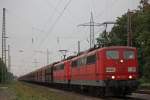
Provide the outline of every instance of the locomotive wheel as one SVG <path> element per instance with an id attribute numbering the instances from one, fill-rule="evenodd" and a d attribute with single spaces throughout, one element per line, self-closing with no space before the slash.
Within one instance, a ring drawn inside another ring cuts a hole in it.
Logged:
<path id="1" fill-rule="evenodd" d="M 115 96 L 120 97 L 124 97 L 128 94 L 125 92 L 127 92 L 125 88 L 120 88 L 122 87 L 115 89 L 114 94 Z"/>
<path id="2" fill-rule="evenodd" d="M 99 90 L 100 92 L 99 96 L 101 97 L 105 97 L 106 95 L 106 91 L 105 87 L 101 87 Z"/>

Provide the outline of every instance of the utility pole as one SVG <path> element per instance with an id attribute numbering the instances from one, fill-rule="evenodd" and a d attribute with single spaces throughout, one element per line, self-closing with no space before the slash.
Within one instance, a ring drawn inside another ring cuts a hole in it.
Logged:
<path id="1" fill-rule="evenodd" d="M 33 63 L 35 64 L 35 67 L 37 67 L 37 64 L 40 62 L 37 62 L 37 58 L 36 60 L 35 58 Z"/>
<path id="2" fill-rule="evenodd" d="M 3 17 L 2 30 L 2 60 L 6 66 L 6 37 L 7 39 L 6 34 L 5 21 L 5 14 L 6 10 L 7 9 L 3 8 Z M 5 76 L 7 69 L 8 68 L 4 69 L 6 68 L 3 69 L 3 67 L 1 71 L 2 71 L 2 82 L 6 81 L 5 80 L 6 74 Z"/>
<path id="3" fill-rule="evenodd" d="M 8 72 L 10 72 L 11 68 L 11 62 L 10 49 L 10 45 L 8 45 Z"/>
<path id="4" fill-rule="evenodd" d="M 80 41 L 78 41 L 78 55 L 80 52 Z"/>
<path id="5" fill-rule="evenodd" d="M 10 45 L 8 45 L 8 71 L 10 74 L 11 70 L 11 62 L 10 49 Z M 11 77 L 8 73 L 7 78 L 7 80 L 10 80 L 10 76 Z"/>
<path id="6" fill-rule="evenodd" d="M 5 11 L 3 7 L 3 18 L 2 31 L 2 61 L 3 63 L 4 55 L 3 57 L 4 53 L 4 45 L 3 47 L 4 43 L 4 31 L 5 33 L 4 28 L 4 18 L 5 12 L 4 14 Z M 3 66 L 1 69 L 2 77 L 1 81 L 2 83 L 4 78 L 3 75 Z"/>
<path id="7" fill-rule="evenodd" d="M 131 13 L 133 13 L 129 10 L 128 9 L 127 16 L 127 34 L 128 32 L 127 41 L 127 46 L 132 46 L 132 33 L 131 20 Z"/>
<path id="8" fill-rule="evenodd" d="M 47 50 L 47 66 L 49 63 L 49 53 L 50 55 L 48 48 Z"/>
<path id="9" fill-rule="evenodd" d="M 46 51 L 36 50 L 33 52 L 44 54 L 45 58 L 46 58 L 45 63 L 46 64 L 48 65 L 49 63 L 50 54 L 51 52 L 47 49 Z"/>
<path id="10" fill-rule="evenodd" d="M 6 21 L 5 16 L 6 9 L 4 7 L 3 9 L 3 19 L 2 32 L 3 36 L 2 34 L 3 38 L 2 36 L 3 42 L 3 57 L 2 58 L 5 64 L 6 64 L 6 37 L 7 39 L 6 34 L 6 29 L 5 26 L 6 26 L 5 22 L 6 24 L 5 19 Z"/>
<path id="11" fill-rule="evenodd" d="M 95 23 L 93 19 L 93 15 L 91 11 L 91 13 L 90 22 L 78 25 L 79 26 L 89 26 L 90 28 L 90 48 L 93 48 L 95 44 L 94 32 L 94 28 L 95 26 L 99 26 L 99 23 Z"/>
<path id="12" fill-rule="evenodd" d="M 90 46 L 91 48 L 94 47 L 95 43 L 94 32 L 94 24 L 93 15 L 91 11 L 90 25 Z"/>

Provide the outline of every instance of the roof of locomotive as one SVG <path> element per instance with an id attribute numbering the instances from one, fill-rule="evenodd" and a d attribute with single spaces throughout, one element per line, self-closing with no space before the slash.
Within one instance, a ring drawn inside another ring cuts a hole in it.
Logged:
<path id="1" fill-rule="evenodd" d="M 135 47 L 123 46 L 111 46 L 107 47 L 103 47 L 99 48 L 101 47 L 96 48 L 92 48 L 83 52 L 79 53 L 78 55 L 73 57 L 73 58 L 70 59 L 73 60 L 77 59 L 86 55 L 91 55 L 97 52 L 98 51 L 100 51 L 112 49 L 137 49 Z"/>
<path id="2" fill-rule="evenodd" d="M 79 58 L 85 55 L 86 54 L 91 55 L 89 54 L 93 54 L 98 51 L 112 49 L 137 49 L 135 47 L 123 46 L 110 46 L 108 47 L 104 47 L 92 48 L 85 51 L 81 52 L 78 54 L 73 56 L 69 56 L 69 57 L 63 60 L 55 62 L 40 68 L 25 75 L 22 76 L 24 76 L 37 72 L 40 70 L 47 69 L 45 68 L 51 67 L 56 65 L 61 64 L 64 62 L 68 61 L 69 60 L 74 60 Z"/>
<path id="3" fill-rule="evenodd" d="M 99 48 L 100 49 L 117 49 L 115 48 L 120 49 L 137 49 L 135 47 L 125 46 L 111 46 L 107 47 Z"/>

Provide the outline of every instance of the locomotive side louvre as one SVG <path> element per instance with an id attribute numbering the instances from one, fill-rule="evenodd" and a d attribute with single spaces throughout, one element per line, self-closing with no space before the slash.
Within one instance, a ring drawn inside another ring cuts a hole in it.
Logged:
<path id="1" fill-rule="evenodd" d="M 53 69 L 53 82 L 55 83 L 59 83 L 68 84 L 70 81 L 70 61 L 68 60 L 66 61 L 62 61 L 56 64 L 54 64 Z"/>
<path id="2" fill-rule="evenodd" d="M 53 65 L 48 65 L 45 69 L 45 82 L 48 83 L 52 83 L 53 81 L 53 72 L 52 71 Z"/>
<path id="3" fill-rule="evenodd" d="M 38 72 L 37 71 L 35 72 L 36 76 L 36 82 L 38 82 Z"/>
<path id="4" fill-rule="evenodd" d="M 100 68 L 101 63 L 99 63 L 101 58 L 100 59 L 99 54 L 101 53 L 96 50 L 94 50 L 94 51 L 86 53 L 82 55 L 72 59 L 71 64 L 71 84 L 78 85 L 94 86 L 104 86 L 104 82 L 101 80 L 100 79 L 100 75 L 101 77 L 102 79 L 102 73 L 103 75 L 101 68 L 100 70 L 101 66 Z"/>
<path id="5" fill-rule="evenodd" d="M 50 80 L 51 76 L 50 78 L 51 74 L 51 68 L 47 68 L 45 71 L 45 82 L 50 83 L 50 82 L 51 78 Z"/>
<path id="6" fill-rule="evenodd" d="M 41 69 L 42 71 L 42 83 L 46 82 L 45 81 L 45 68 Z"/>

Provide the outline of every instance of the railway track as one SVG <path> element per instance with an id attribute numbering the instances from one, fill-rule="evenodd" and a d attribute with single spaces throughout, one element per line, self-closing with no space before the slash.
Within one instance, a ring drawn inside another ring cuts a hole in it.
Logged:
<path id="1" fill-rule="evenodd" d="M 136 91 L 136 93 L 145 94 L 150 94 L 150 90 L 145 89 L 141 89 L 141 90 Z"/>
<path id="2" fill-rule="evenodd" d="M 150 98 L 150 94 L 138 93 L 132 93 L 132 95 L 129 95 L 125 97 L 106 97 L 104 98 L 91 95 L 90 95 L 83 93 L 79 93 L 75 92 L 71 91 L 73 92 L 61 90 L 52 88 L 50 88 L 50 90 L 55 92 L 67 95 L 72 95 L 76 96 L 82 100 L 149 100 Z"/>
<path id="3" fill-rule="evenodd" d="M 56 93 L 58 94 L 69 95 L 74 96 L 78 99 L 76 100 L 150 100 L 150 94 L 146 92 L 143 90 L 139 90 L 134 93 L 130 94 L 132 95 L 128 95 L 125 97 L 107 97 L 101 98 L 103 97 L 95 96 L 95 95 L 83 92 L 70 91 L 69 89 L 69 91 L 64 89 L 53 88 L 48 86 L 43 86 L 42 84 L 42 87 L 47 88 L 51 91 Z M 33 85 L 39 86 L 40 85 L 32 84 L 31 83 L 31 87 Z"/>

